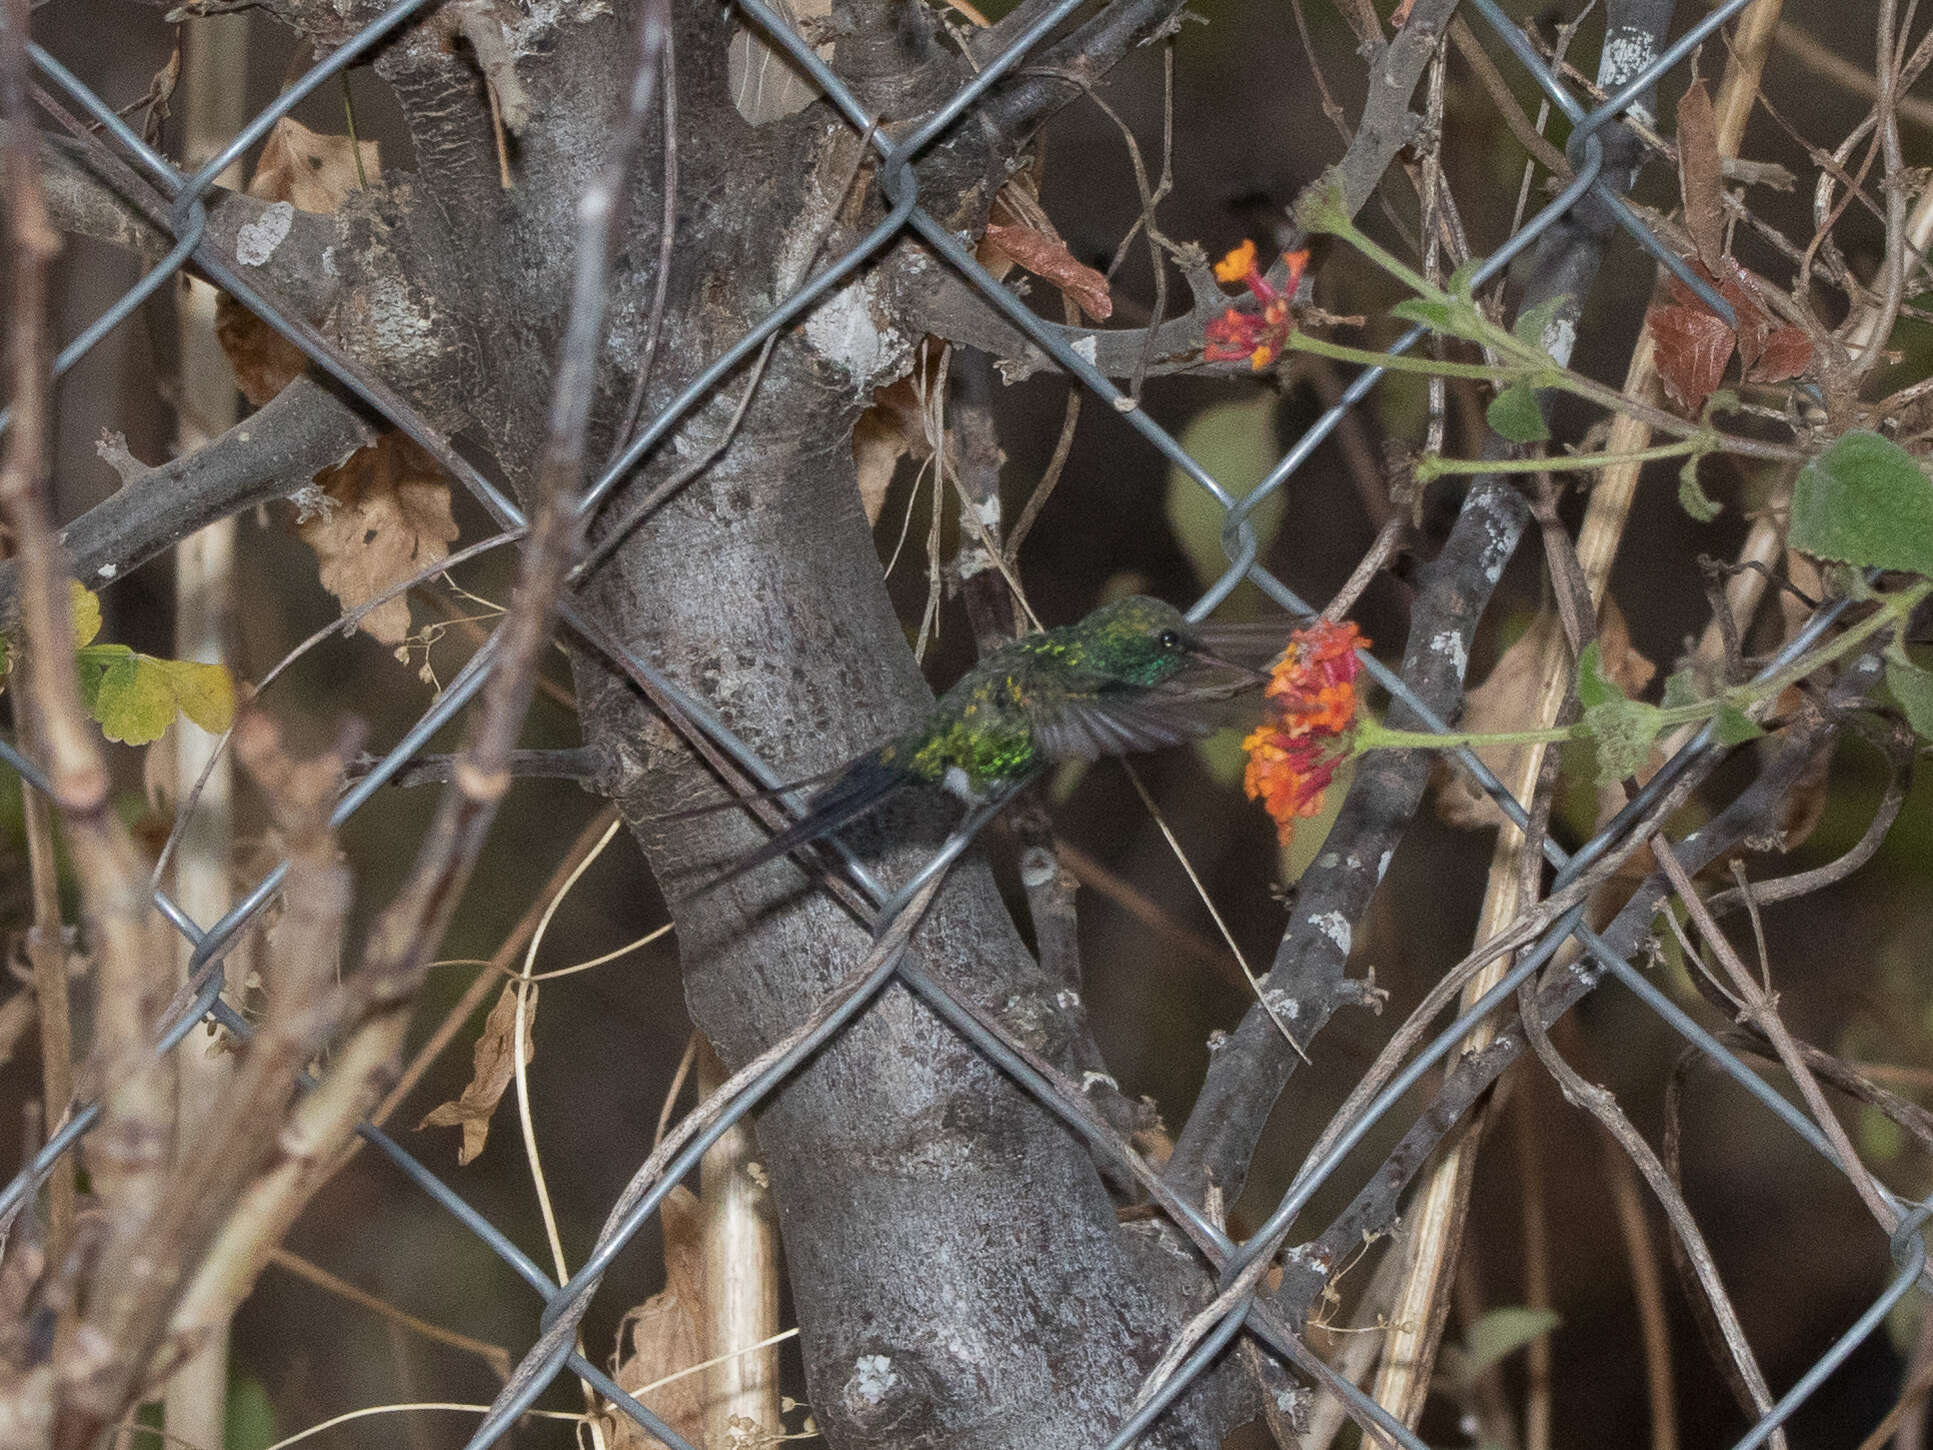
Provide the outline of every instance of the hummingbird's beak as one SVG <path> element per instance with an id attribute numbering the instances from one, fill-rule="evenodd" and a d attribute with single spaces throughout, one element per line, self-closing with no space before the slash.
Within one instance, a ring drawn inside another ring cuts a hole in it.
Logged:
<path id="1" fill-rule="evenodd" d="M 1247 685 L 1264 684 L 1270 677 L 1267 672 L 1258 670 L 1213 652 L 1203 645 L 1197 643 L 1188 650 L 1190 657 L 1201 664 L 1226 671 L 1241 677 Z"/>

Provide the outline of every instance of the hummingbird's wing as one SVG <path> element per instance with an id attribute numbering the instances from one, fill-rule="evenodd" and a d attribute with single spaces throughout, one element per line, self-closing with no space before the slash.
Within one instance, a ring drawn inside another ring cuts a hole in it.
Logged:
<path id="1" fill-rule="evenodd" d="M 1091 692 L 1075 692 L 1035 705 L 1032 722 L 1034 738 L 1043 755 L 1052 760 L 1084 759 L 1143 752 L 1202 738 L 1231 722 L 1231 698 L 1252 683 L 1246 675 L 1232 678 L 1226 671 L 1202 670 L 1150 687 L 1107 687 Z"/>

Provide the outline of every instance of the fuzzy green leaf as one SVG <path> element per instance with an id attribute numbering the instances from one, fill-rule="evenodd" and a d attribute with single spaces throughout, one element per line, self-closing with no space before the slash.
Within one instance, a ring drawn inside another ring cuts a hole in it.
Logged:
<path id="1" fill-rule="evenodd" d="M 1622 689 L 1604 673 L 1601 644 L 1594 639 L 1581 650 L 1576 666 L 1575 689 L 1581 706 L 1586 710 L 1605 704 L 1625 701 L 1626 697 Z"/>
<path id="2" fill-rule="evenodd" d="M 1538 406 L 1535 393 L 1527 384 L 1515 384 L 1505 389 L 1492 400 L 1486 411 L 1486 418 L 1491 428 L 1507 440 L 1518 443 L 1533 443 L 1547 440 L 1551 435 Z"/>
<path id="3" fill-rule="evenodd" d="M 1582 719 L 1592 738 L 1596 753 L 1598 783 L 1612 786 L 1637 773 L 1648 761 L 1654 741 L 1662 725 L 1661 711 L 1648 704 L 1618 698 L 1587 708 Z"/>
<path id="4" fill-rule="evenodd" d="M 1730 704 L 1722 704 L 1718 710 L 1713 721 L 1715 741 L 1722 746 L 1731 746 L 1764 736 L 1764 730 L 1738 707 Z"/>
<path id="5" fill-rule="evenodd" d="M 1411 297 L 1396 303 L 1391 309 L 1391 315 L 1397 319 L 1423 325 L 1435 331 L 1460 335 L 1456 320 L 1456 308 L 1452 303 L 1423 298 Z"/>
<path id="6" fill-rule="evenodd" d="M 1792 498 L 1789 542 L 1793 547 L 1819 558 L 1856 566 L 1904 570 L 1933 577 L 1933 484 L 1914 458 L 1896 444 L 1871 431 L 1856 430 L 1840 436 L 1800 472 Z"/>
<path id="7" fill-rule="evenodd" d="M 1663 686 L 1662 707 L 1668 710 L 1691 704 L 1703 698 L 1695 670 L 1688 667 L 1668 676 Z"/>
<path id="8" fill-rule="evenodd" d="M 1549 354 L 1553 351 L 1545 342 L 1546 337 L 1568 298 L 1562 294 L 1547 299 L 1519 315 L 1512 325 L 1512 332 L 1520 340 Z"/>

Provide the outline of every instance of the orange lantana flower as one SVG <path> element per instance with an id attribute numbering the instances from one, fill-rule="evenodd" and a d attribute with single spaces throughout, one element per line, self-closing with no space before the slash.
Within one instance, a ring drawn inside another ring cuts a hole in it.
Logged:
<path id="1" fill-rule="evenodd" d="M 1243 741 L 1249 757 L 1243 782 L 1248 799 L 1260 799 L 1278 826 L 1279 839 L 1285 846 L 1292 840 L 1295 820 L 1319 814 L 1327 787 L 1347 754 L 1346 738 L 1353 729 L 1358 705 L 1356 680 L 1362 666 L 1357 651 L 1369 643 L 1352 622 L 1320 621 L 1292 635 L 1287 649 L 1274 665 L 1264 695 L 1265 722 Z"/>
<path id="2" fill-rule="evenodd" d="M 1282 254 L 1288 269 L 1287 286 L 1279 289 L 1257 267 L 1257 244 L 1247 239 L 1215 265 L 1215 276 L 1223 283 L 1243 282 L 1261 305 L 1259 313 L 1232 307 L 1205 326 L 1204 360 L 1225 361 L 1247 356 L 1253 369 L 1260 370 L 1275 362 L 1294 324 L 1290 309 L 1298 292 L 1310 253 L 1305 249 Z"/>

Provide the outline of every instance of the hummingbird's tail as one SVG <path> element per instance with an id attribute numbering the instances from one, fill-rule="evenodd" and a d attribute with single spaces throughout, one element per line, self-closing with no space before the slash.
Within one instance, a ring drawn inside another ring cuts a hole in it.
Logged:
<path id="1" fill-rule="evenodd" d="M 799 847 L 829 836 L 874 810 L 916 780 L 913 774 L 883 761 L 877 751 L 853 760 L 832 782 L 809 799 L 804 815 L 793 825 L 739 859 L 701 889 L 706 893 Z"/>

